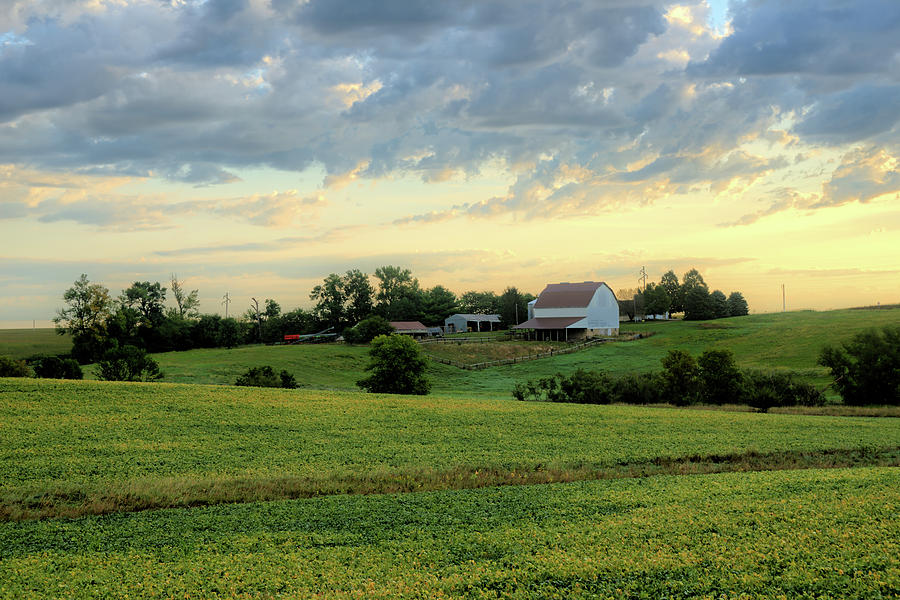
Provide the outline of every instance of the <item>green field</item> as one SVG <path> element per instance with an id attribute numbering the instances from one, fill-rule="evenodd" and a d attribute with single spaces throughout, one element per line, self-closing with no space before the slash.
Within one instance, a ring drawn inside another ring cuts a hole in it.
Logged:
<path id="1" fill-rule="evenodd" d="M 624 332 L 654 333 L 651 337 L 635 341 L 604 344 L 571 354 L 523 363 L 493 367 L 480 371 L 469 371 L 434 363 L 428 368 L 434 391 L 507 398 L 515 383 L 580 368 L 607 371 L 614 374 L 661 369 L 660 361 L 670 349 L 679 348 L 698 355 L 707 348 L 724 348 L 732 350 L 740 367 L 793 370 L 821 388 L 831 382 L 826 369 L 815 364 L 824 344 L 837 344 L 868 328 L 900 324 L 900 309 L 882 310 L 846 310 L 822 312 L 811 311 L 755 315 L 705 322 L 676 321 L 621 324 Z M 356 389 L 355 382 L 362 377 L 368 360 L 366 347 L 335 344 L 285 346 L 251 346 L 232 349 L 209 349 L 155 355 L 165 375 L 164 382 L 232 384 L 237 375 L 251 367 L 268 364 L 292 372 L 301 386 L 319 389 Z M 466 345 L 467 360 L 494 359 L 503 343 Z"/>
<path id="2" fill-rule="evenodd" d="M 89 598 L 592 598 L 802 598 L 867 600 L 900 597 L 900 473 L 896 468 L 723 474 L 376 496 L 348 496 L 179 510 L 161 510 L 67 520 L 32 521 L 0 524 L 0 598 L 84 597 Z"/>
<path id="3" fill-rule="evenodd" d="M 49 328 L 41 329 L 0 329 L 0 355 L 10 356 L 17 359 L 21 359 L 40 354 L 49 355 L 67 354 L 72 350 L 71 336 L 57 334 L 55 329 Z"/>
<path id="4" fill-rule="evenodd" d="M 515 402 L 508 394 L 514 382 L 581 367 L 618 373 L 655 369 L 668 349 L 730 348 L 742 366 L 798 370 L 813 381 L 827 381 L 815 360 L 823 343 L 836 343 L 867 327 L 898 323 L 900 310 L 759 315 L 704 323 L 676 322 L 623 325 L 623 330 L 655 333 L 644 340 L 606 344 L 573 354 L 478 371 L 433 364 L 428 371 L 437 392 L 421 397 L 365 394 L 354 390 L 368 360 L 366 347 L 337 345 L 253 346 L 155 355 L 172 384 L 0 379 L 0 598 L 275 598 L 900 598 L 900 419 L 756 413 L 714 410 Z M 266 364 L 291 371 L 306 390 L 239 388 L 229 384 L 248 367 Z"/>
<path id="5" fill-rule="evenodd" d="M 477 471 L 492 480 L 531 481 L 542 471 L 550 481 L 602 469 L 694 456 L 816 452 L 838 449 L 897 450 L 900 446 L 900 419 L 843 418 L 639 407 L 526 403 L 448 395 L 412 397 L 342 392 L 158 384 L 0 379 L 0 510 L 8 515 L 95 512 L 125 508 L 348 491 L 479 485 Z"/>

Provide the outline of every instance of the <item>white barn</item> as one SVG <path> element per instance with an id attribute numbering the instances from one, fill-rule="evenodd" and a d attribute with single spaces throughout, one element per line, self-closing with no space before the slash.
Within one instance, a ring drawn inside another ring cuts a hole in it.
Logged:
<path id="1" fill-rule="evenodd" d="M 534 302 L 529 304 L 529 320 L 516 326 L 515 329 L 532 331 L 537 339 L 569 340 L 593 337 L 617 335 L 619 326 L 619 311 L 618 302 L 611 288 L 603 282 L 592 282 L 549 284 Z"/>
<path id="2" fill-rule="evenodd" d="M 500 324 L 500 316 L 497 314 L 455 314 L 445 319 L 445 330 L 448 334 L 453 333 L 471 331 L 482 331 L 482 329 L 489 331 L 499 328 Z"/>

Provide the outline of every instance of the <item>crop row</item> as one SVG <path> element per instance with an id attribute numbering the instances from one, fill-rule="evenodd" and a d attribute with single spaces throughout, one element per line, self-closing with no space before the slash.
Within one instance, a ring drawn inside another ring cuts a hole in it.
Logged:
<path id="1" fill-rule="evenodd" d="M 0 524 L 0 597 L 32 598 L 55 597 L 199 597 L 456 598 L 888 598 L 900 595 L 900 472 L 896 469 L 793 471 L 656 478 L 382 496 L 347 496 L 178 510 L 163 510 L 66 520 L 50 520 Z"/>

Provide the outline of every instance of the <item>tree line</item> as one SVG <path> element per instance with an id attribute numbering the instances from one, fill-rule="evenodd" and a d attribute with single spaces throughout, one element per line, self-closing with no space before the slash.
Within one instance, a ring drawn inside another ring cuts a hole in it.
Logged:
<path id="1" fill-rule="evenodd" d="M 112 351 L 133 347 L 151 353 L 198 348 L 229 347 L 250 343 L 272 343 L 282 341 L 285 334 L 310 334 L 326 330 L 340 334 L 371 317 L 386 321 L 420 321 L 427 325 L 443 325 L 445 318 L 456 313 L 499 314 L 503 326 L 511 326 L 526 319 L 527 305 L 535 297 L 510 286 L 500 295 L 490 291 L 470 291 L 458 296 L 440 284 L 424 290 L 410 270 L 396 266 L 383 266 L 374 271 L 375 286 L 370 275 L 354 268 L 343 274 L 331 273 L 311 291 L 310 298 L 315 304 L 311 310 L 298 308 L 284 313 L 280 304 L 272 298 L 252 299 L 249 308 L 236 318 L 199 313 L 199 290 L 187 290 L 185 282 L 172 275 L 167 288 L 159 282 L 136 281 L 115 298 L 102 283 L 92 282 L 83 273 L 64 294 L 65 307 L 59 310 L 54 320 L 58 332 L 71 334 L 73 341 L 72 357 L 82 364 L 99 361 Z"/>
<path id="2" fill-rule="evenodd" d="M 666 271 L 658 283 L 650 283 L 643 289 L 626 289 L 618 291 L 620 314 L 633 320 L 637 317 L 647 315 L 662 315 L 668 313 L 684 313 L 684 320 L 704 320 L 747 315 L 749 311 L 748 303 L 740 292 L 734 291 L 727 296 L 720 290 L 710 291 L 698 269 L 691 269 L 684 274 L 681 283 L 673 270 Z"/>

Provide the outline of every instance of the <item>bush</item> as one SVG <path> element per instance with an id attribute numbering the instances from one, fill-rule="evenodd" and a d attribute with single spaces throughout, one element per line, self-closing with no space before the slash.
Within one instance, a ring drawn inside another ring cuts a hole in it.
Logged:
<path id="1" fill-rule="evenodd" d="M 699 387 L 701 402 L 715 404 L 740 403 L 741 387 L 742 375 L 735 362 L 732 352 L 728 350 L 706 350 L 699 357 L 697 361 L 699 380 Z"/>
<path id="2" fill-rule="evenodd" d="M 30 369 L 24 360 L 17 360 L 7 356 L 0 356 L 0 377 L 26 377 L 30 376 Z"/>
<path id="3" fill-rule="evenodd" d="M 242 375 L 237 378 L 235 382 L 235 386 L 264 387 L 295 389 L 297 386 L 294 376 L 283 369 L 278 375 L 271 366 L 252 367 Z"/>
<path id="4" fill-rule="evenodd" d="M 852 405 L 883 404 L 900 405 L 900 326 L 887 326 L 880 330 L 869 330 L 858 334 L 849 341 L 838 347 L 826 346 L 821 353 L 817 363 L 830 369 L 835 385 L 845 404 Z"/>
<path id="5" fill-rule="evenodd" d="M 695 359 L 688 353 L 682 350 L 670 350 L 666 357 L 661 360 L 664 370 L 662 375 L 664 384 L 664 399 L 672 404 L 683 406 L 695 403 L 698 396 L 699 378 L 699 371 Z"/>
<path id="6" fill-rule="evenodd" d="M 556 376 L 560 379 L 559 387 L 563 401 L 586 404 L 609 404 L 613 399 L 613 380 L 603 372 L 590 372 L 582 369 L 578 369 L 568 377 L 560 375 Z"/>
<path id="7" fill-rule="evenodd" d="M 394 328 L 384 317 L 373 315 L 359 322 L 356 326 L 346 329 L 342 334 L 346 343 L 357 344 L 366 344 L 370 342 L 379 335 L 389 335 L 394 332 Z"/>
<path id="8" fill-rule="evenodd" d="M 654 373 L 629 373 L 614 381 L 614 401 L 627 404 L 655 404 L 663 402 L 664 381 L 661 375 Z"/>
<path id="9" fill-rule="evenodd" d="M 357 385 L 369 392 L 378 393 L 411 394 L 425 395 L 430 391 L 430 384 L 424 376 L 428 361 L 422 354 L 418 343 L 409 337 L 401 335 L 379 335 L 372 342 L 369 353 L 372 360 L 365 370 L 372 372 L 369 377 L 357 381 Z"/>
<path id="10" fill-rule="evenodd" d="M 144 350 L 131 345 L 126 345 L 119 348 L 114 348 L 104 353 L 102 360 L 98 362 L 99 372 L 99 379 L 109 381 L 151 381 L 161 378 L 162 374 L 156 361 L 149 357 Z"/>
<path id="11" fill-rule="evenodd" d="M 772 372 L 748 371 L 744 373 L 743 398 L 745 403 L 761 412 L 767 412 L 770 408 L 788 406 L 820 406 L 824 404 L 824 396 L 810 384 L 796 381 L 791 373 L 785 372 Z"/>
<path id="12" fill-rule="evenodd" d="M 32 363 L 32 367 L 34 371 L 34 376 L 40 378 L 63 379 L 71 379 L 78 380 L 83 379 L 83 373 L 81 368 L 76 360 L 69 358 L 62 358 L 58 356 L 45 356 L 34 359 Z"/>

